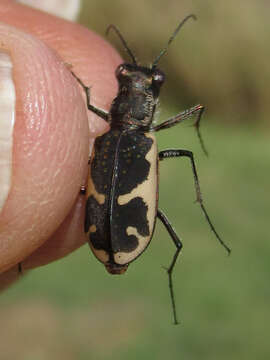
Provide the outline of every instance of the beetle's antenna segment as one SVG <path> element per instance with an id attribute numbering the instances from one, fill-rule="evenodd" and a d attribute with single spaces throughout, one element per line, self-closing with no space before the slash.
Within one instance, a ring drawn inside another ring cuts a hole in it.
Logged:
<path id="1" fill-rule="evenodd" d="M 131 58 L 134 65 L 137 65 L 136 59 L 129 47 L 127 43 L 120 32 L 120 31 L 115 25 L 111 24 L 107 27 L 106 32 L 106 36 L 107 36 L 110 30 L 113 29 L 119 37 L 122 42 L 123 45 L 125 49 L 128 53 Z"/>
<path id="2" fill-rule="evenodd" d="M 153 62 L 152 67 L 152 68 L 156 67 L 161 57 L 166 53 L 167 53 L 169 46 L 176 36 L 181 28 L 188 19 L 192 18 L 195 20 L 197 20 L 196 16 L 193 14 L 189 14 L 191 15 L 186 16 L 180 23 L 177 27 L 173 34 L 172 35 L 169 39 L 169 40 L 165 48 L 162 49 L 160 53 L 155 59 Z"/>

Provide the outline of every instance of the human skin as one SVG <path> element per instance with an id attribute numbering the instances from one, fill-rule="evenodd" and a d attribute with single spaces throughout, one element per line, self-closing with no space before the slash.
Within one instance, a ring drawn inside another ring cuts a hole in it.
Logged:
<path id="1" fill-rule="evenodd" d="M 86 109 L 84 95 L 70 71 L 70 67 L 86 84 L 91 86 L 91 101 L 95 106 L 108 110 L 117 90 L 117 85 L 114 72 L 121 59 L 114 49 L 101 37 L 81 26 L 55 17 L 7 0 L 1 0 L 0 5 L 0 50 L 9 51 L 13 64 L 13 76 L 16 92 L 16 120 L 13 136 L 12 181 L 9 195 L 0 215 L 0 288 L 4 288 L 18 278 L 17 263 L 22 262 L 23 271 L 47 264 L 68 254 L 83 244 L 86 240 L 83 229 L 85 198 L 80 193 L 80 186 L 86 184 L 89 152 L 89 145 L 96 136 L 108 130 L 108 124 Z"/>

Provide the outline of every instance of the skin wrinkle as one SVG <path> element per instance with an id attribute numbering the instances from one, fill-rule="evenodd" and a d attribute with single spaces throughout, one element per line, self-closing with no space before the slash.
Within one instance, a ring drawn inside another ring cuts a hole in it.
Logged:
<path id="1" fill-rule="evenodd" d="M 20 209 L 20 210 L 12 219 L 11 217 L 9 221 L 6 225 L 6 230 L 3 226 L 1 229 L 1 234 L 2 232 L 3 236 L 4 239 L 8 239 L 12 238 L 15 233 L 16 236 L 16 230 L 13 230 L 13 234 L 11 229 L 15 229 L 16 224 L 17 224 L 22 221 L 21 219 L 29 211 L 32 213 L 31 209 L 34 203 L 32 202 L 28 202 L 25 206 L 24 208 Z M 27 226 L 25 230 L 24 234 L 30 241 L 32 234 L 32 230 L 30 231 L 34 225 L 33 224 L 39 215 L 38 211 L 37 213 L 33 215 L 32 220 L 32 221 L 27 222 Z M 2 240 L 1 243 L 2 245 Z"/>
<path id="2" fill-rule="evenodd" d="M 61 145 L 59 142 L 57 151 L 58 155 L 58 159 L 57 160 L 58 166 L 65 166 L 65 163 L 70 155 L 71 150 L 70 146 L 68 149 L 62 149 Z M 53 85 L 51 80 L 47 75 L 45 71 L 45 73 L 47 84 L 47 85 L 43 87 L 50 89 Z M 44 116 L 46 116 L 45 107 L 45 105 L 40 107 L 40 103 L 36 102 L 36 106 L 37 110 L 41 109 L 40 113 L 44 112 Z M 49 98 L 48 96 L 47 101 L 52 103 L 54 102 L 52 94 L 49 94 Z M 42 96 L 41 99 L 41 104 L 46 104 L 46 111 L 49 106 L 44 100 L 44 96 Z M 55 117 L 59 116 L 56 112 L 52 112 L 50 116 Z M 61 131 L 63 131 L 64 133 L 65 128 L 64 124 L 62 125 L 61 126 Z M 50 142 L 54 142 L 53 135 L 49 140 Z M 38 134 L 39 137 L 43 136 L 42 135 L 42 131 L 40 131 Z M 72 128 L 72 132 L 74 130 L 75 124 L 74 124 Z M 50 149 L 50 144 L 49 142 L 47 149 Z M 46 122 L 43 122 L 43 126 L 45 127 Z M 39 149 L 34 149 L 35 152 Z M 54 134 L 54 132 L 52 129 L 52 134 Z M 59 125 L 59 123 L 55 125 L 55 126 Z M 63 155 L 63 161 L 61 158 Z M 38 130 L 42 130 L 43 129 L 41 128 Z M 63 83 L 64 82 L 60 80 L 60 82 L 62 82 Z M 53 110 L 55 109 L 52 106 Z M 59 95 L 58 93 L 57 96 Z"/>

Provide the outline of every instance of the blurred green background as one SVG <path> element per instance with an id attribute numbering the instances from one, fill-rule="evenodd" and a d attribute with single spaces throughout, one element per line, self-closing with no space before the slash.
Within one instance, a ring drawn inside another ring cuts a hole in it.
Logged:
<path id="1" fill-rule="evenodd" d="M 207 159 L 202 152 L 190 122 L 157 135 L 160 149 L 172 147 L 192 150 L 195 154 L 205 205 L 218 231 L 233 250 L 229 258 L 211 232 L 198 205 L 193 203 L 195 196 L 192 173 L 187 159 L 169 160 L 160 165 L 160 206 L 168 216 L 182 239 L 184 248 L 175 270 L 174 281 L 177 307 L 181 324 L 173 326 L 167 276 L 162 267 L 168 265 L 174 252 L 174 247 L 166 231 L 158 224 L 151 244 L 146 252 L 131 265 L 125 276 L 111 277 L 90 252 L 87 245 L 67 258 L 32 272 L 3 294 L 0 300 L 0 320 L 6 325 L 0 330 L 1 358 L 26 360 L 61 359 L 95 360 L 124 359 L 185 359 L 216 360 L 269 359 L 270 308 L 270 288 L 269 284 L 270 264 L 269 220 L 270 208 L 269 183 L 269 66 L 269 3 L 265 1 L 226 2 L 202 1 L 168 1 L 154 0 L 130 2 L 123 1 L 84 1 L 80 22 L 102 35 L 110 22 L 118 25 L 130 45 L 142 63 L 149 64 L 166 42 L 180 20 L 190 13 L 196 14 L 199 21 L 186 24 L 159 65 L 168 75 L 161 98 L 160 120 L 200 102 L 207 107 L 201 130 L 210 155 Z M 110 39 L 121 52 L 122 46 L 112 33 Z"/>

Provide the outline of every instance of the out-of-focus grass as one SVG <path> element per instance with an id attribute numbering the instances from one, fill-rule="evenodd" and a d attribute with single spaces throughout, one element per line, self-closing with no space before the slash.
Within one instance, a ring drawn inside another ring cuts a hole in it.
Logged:
<path id="1" fill-rule="evenodd" d="M 223 238 L 232 248 L 232 255 L 228 257 L 211 232 L 198 205 L 193 203 L 195 196 L 190 165 L 188 159 L 173 159 L 162 162 L 160 172 L 160 206 L 166 213 L 182 239 L 184 248 L 175 270 L 174 279 L 177 308 L 181 322 L 179 326 L 172 325 L 172 318 L 166 273 L 161 267 L 168 264 L 174 251 L 173 245 L 164 229 L 158 224 L 151 244 L 145 253 L 132 264 L 125 276 L 111 277 L 85 246 L 68 258 L 32 272 L 0 297 L 0 317 L 1 321 L 0 344 L 3 359 L 77 359 L 82 360 L 95 359 L 174 359 L 229 360 L 268 359 L 270 355 L 268 336 L 270 329 L 270 316 L 269 312 L 270 294 L 269 280 L 270 266 L 269 218 L 270 208 L 269 183 L 269 139 L 262 131 L 248 128 L 228 128 L 203 124 L 202 132 L 210 154 L 209 158 L 204 157 L 193 130 L 184 125 L 157 134 L 161 150 L 167 147 L 182 148 L 194 150 L 205 204 L 216 227 Z"/>
<path id="2" fill-rule="evenodd" d="M 270 28 L 269 15 L 270 3 L 266 1 L 259 1 L 247 0 L 236 4 L 234 0 L 222 1 L 203 0 L 205 1 L 171 0 L 169 3 L 163 0 L 139 0 L 131 2 L 119 0 L 109 5 L 107 1 L 97 0 L 88 1 L 84 0 L 81 14 L 80 22 L 105 37 L 105 28 L 111 23 L 119 26 L 125 38 L 141 63 L 146 65 L 150 64 L 164 46 L 179 22 L 187 15 L 193 13 L 199 18 L 197 22 L 190 20 L 181 30 L 177 37 L 171 45 L 167 55 L 163 57 L 159 64 L 172 82 L 166 83 L 163 89 L 163 94 L 167 94 L 172 104 L 181 104 L 185 107 L 192 103 L 200 102 L 208 106 L 216 120 L 224 120 L 232 122 L 262 122 L 269 124 L 269 104 L 270 82 L 265 79 L 270 79 L 270 69 L 269 65 L 270 47 L 268 36 Z M 111 33 L 108 39 L 122 53 L 125 60 L 130 60 L 119 40 L 115 34 Z"/>

